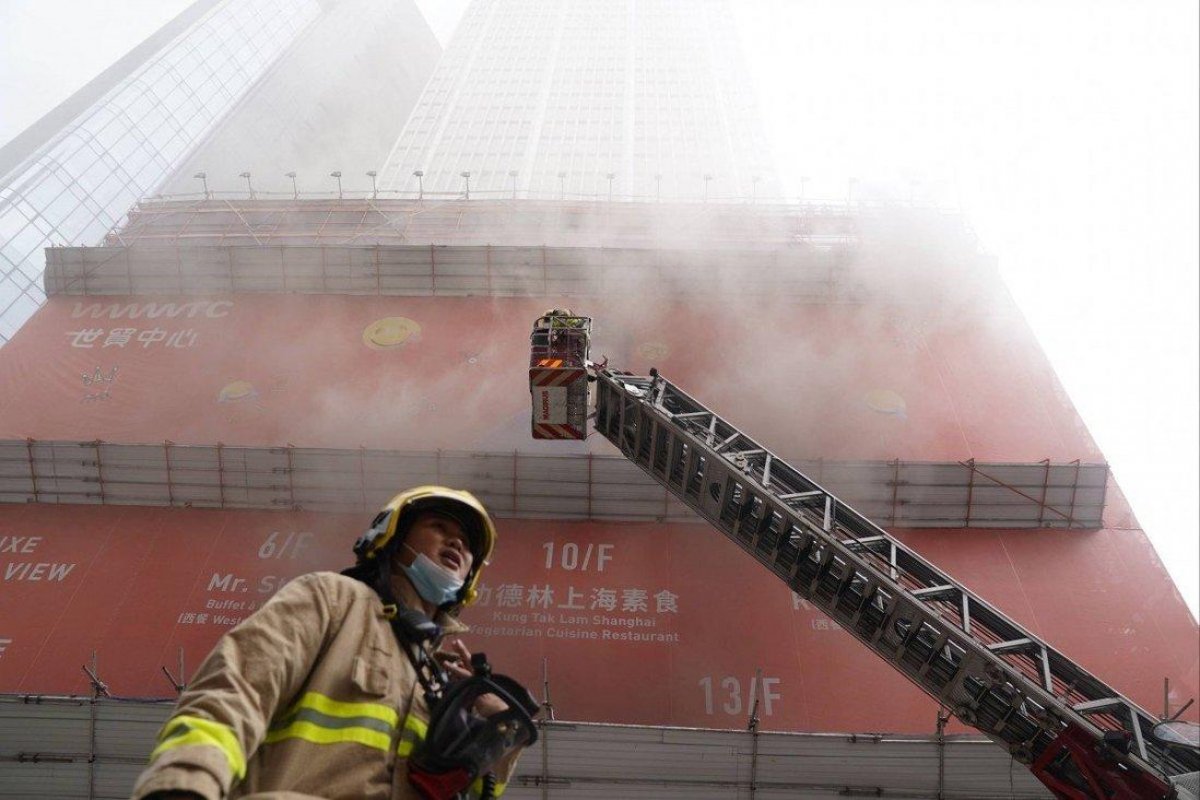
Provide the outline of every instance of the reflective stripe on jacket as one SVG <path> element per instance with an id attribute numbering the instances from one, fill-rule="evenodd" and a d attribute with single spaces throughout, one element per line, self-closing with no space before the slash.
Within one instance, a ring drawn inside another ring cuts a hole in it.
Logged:
<path id="1" fill-rule="evenodd" d="M 132 798 L 138 800 L 159 791 L 191 791 L 209 800 L 232 798 L 352 798 L 366 800 L 415 800 L 418 796 L 407 781 L 407 759 L 426 732 L 429 715 L 413 666 L 401 651 L 376 594 L 361 582 L 333 573 L 312 573 L 289 582 L 264 607 L 222 637 L 180 697 L 174 713 L 162 729 L 146 770 L 140 775 Z M 504 782 L 515 764 L 515 758 L 496 774 Z M 447 628 L 464 629 L 452 620 L 447 620 Z"/>

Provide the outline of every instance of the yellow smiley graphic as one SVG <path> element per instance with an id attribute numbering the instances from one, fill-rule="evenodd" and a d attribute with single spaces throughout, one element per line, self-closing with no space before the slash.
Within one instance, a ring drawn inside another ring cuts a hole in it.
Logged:
<path id="1" fill-rule="evenodd" d="M 888 389 L 872 389 L 863 395 L 863 400 L 867 407 L 877 412 L 897 416 L 905 420 L 907 411 L 905 399 L 895 391 Z"/>
<path id="2" fill-rule="evenodd" d="M 377 320 L 367 325 L 362 334 L 363 343 L 372 349 L 383 350 L 397 348 L 409 343 L 419 341 L 420 337 L 421 327 L 416 321 L 405 317 L 386 317 Z"/>
<path id="3" fill-rule="evenodd" d="M 240 401 L 254 398 L 258 396 L 258 392 L 250 382 L 245 380 L 236 380 L 229 383 L 222 388 L 219 393 L 218 398 L 218 403 L 227 403 Z"/>
<path id="4" fill-rule="evenodd" d="M 638 351 L 641 356 L 649 361 L 655 361 L 664 359 L 669 355 L 670 349 L 665 343 L 659 342 L 646 342 L 639 346 Z"/>

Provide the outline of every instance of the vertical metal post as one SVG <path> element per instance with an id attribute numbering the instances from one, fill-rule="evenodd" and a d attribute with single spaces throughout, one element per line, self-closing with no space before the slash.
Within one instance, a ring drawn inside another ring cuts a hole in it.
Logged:
<path id="1" fill-rule="evenodd" d="M 89 800 L 94 800 L 95 796 L 96 780 L 95 772 L 96 750 L 97 703 L 101 696 L 109 696 L 108 686 L 98 677 L 97 654 L 93 649 L 91 659 L 91 667 L 84 665 L 82 669 L 88 677 L 92 687 L 93 695 L 89 704 L 89 726 L 88 777 L 89 783 L 88 796 Z"/>
<path id="2" fill-rule="evenodd" d="M 430 246 L 430 258 L 431 280 L 431 292 L 435 297 L 437 293 L 436 274 L 435 245 L 431 243 Z"/>
<path id="3" fill-rule="evenodd" d="M 542 662 L 543 694 L 543 705 L 547 713 L 548 719 L 551 721 L 556 720 L 554 708 L 551 697 L 550 686 L 548 671 L 548 657 L 543 657 Z"/>
<path id="4" fill-rule="evenodd" d="M 286 447 L 287 470 L 288 480 L 289 506 L 292 511 L 297 510 L 297 506 L 295 498 L 293 446 L 289 443 Z"/>
<path id="5" fill-rule="evenodd" d="M 359 452 L 359 467 L 360 489 L 361 505 L 364 512 L 367 508 L 366 486 L 365 463 L 365 454 L 366 450 L 365 445 L 360 445 Z"/>
<path id="6" fill-rule="evenodd" d="M 757 690 L 762 684 L 762 669 L 758 668 L 755 672 L 754 683 L 752 687 L 753 702 L 751 708 L 751 713 L 748 725 L 748 730 L 751 735 L 751 759 L 749 781 L 749 792 L 750 798 L 754 798 L 757 790 L 757 769 L 759 734 L 759 724 L 758 709 L 760 698 Z"/>
<path id="7" fill-rule="evenodd" d="M 1074 460 L 1075 470 L 1071 493 L 1070 506 L 1068 514 L 1067 524 L 1068 528 L 1075 527 L 1075 521 L 1074 517 L 1076 506 L 1077 493 L 1081 474 L 1081 462 L 1078 458 Z"/>
<path id="8" fill-rule="evenodd" d="M 218 474 L 219 506 L 224 509 L 226 505 L 225 496 L 224 474 L 223 463 L 223 444 L 219 441 L 216 445 Z"/>
<path id="9" fill-rule="evenodd" d="M 1048 487 L 1050 471 L 1050 459 L 1046 458 L 1042 462 L 1044 466 L 1043 483 L 1038 512 L 1038 528 L 1043 527 L 1048 493 Z"/>
<path id="10" fill-rule="evenodd" d="M 96 461 L 97 478 L 101 505 L 105 504 L 105 491 L 102 467 L 100 446 L 101 444 L 100 440 L 95 440 L 92 443 L 94 449 Z"/>
<path id="11" fill-rule="evenodd" d="M 170 447 L 171 443 L 169 440 L 165 440 L 163 445 L 166 471 L 166 481 L 168 496 L 168 505 L 174 507 L 173 486 L 171 464 Z"/>
<path id="12" fill-rule="evenodd" d="M 543 657 L 542 663 L 543 679 L 543 705 L 547 713 L 541 719 L 541 751 L 542 763 L 541 780 L 542 796 L 543 800 L 549 800 L 549 763 L 548 740 L 548 729 L 546 723 L 555 720 L 554 710 L 550 694 L 550 688 L 548 674 L 548 658 Z"/>
<path id="13" fill-rule="evenodd" d="M 88 763 L 88 800 L 95 800 L 96 778 L 96 738 L 97 716 L 97 700 L 99 696 L 97 692 L 89 703 L 89 740 Z M 95 655 L 93 651 L 93 666 L 95 663 Z"/>
<path id="14" fill-rule="evenodd" d="M 898 489 L 900 482 L 900 461 L 897 457 L 892 463 L 893 469 L 893 481 L 892 502 L 891 523 L 894 527 L 897 524 L 898 510 Z"/>
<path id="15" fill-rule="evenodd" d="M 33 452 L 34 439 L 26 438 L 27 454 L 27 458 L 32 486 L 33 498 L 34 503 L 40 502 L 36 464 Z M 589 465 L 589 476 L 590 474 L 590 463 Z"/>
<path id="16" fill-rule="evenodd" d="M 950 715 L 944 709 L 939 708 L 937 714 L 937 719 L 936 730 L 938 750 L 938 777 L 937 792 L 936 796 L 937 800 L 942 800 L 945 796 L 945 727 Z"/>
<path id="17" fill-rule="evenodd" d="M 589 452 L 587 456 L 587 518 L 592 520 L 593 480 L 593 462 L 594 454 Z"/>
<path id="18" fill-rule="evenodd" d="M 964 527 L 969 528 L 971 523 L 974 484 L 976 475 L 975 462 L 973 457 L 963 464 L 968 467 L 970 471 L 969 475 L 968 490 Z"/>
<path id="19" fill-rule="evenodd" d="M 321 289 L 322 293 L 329 293 L 328 281 L 327 258 L 327 248 L 321 247 L 321 281 L 322 285 Z M 372 249 L 372 260 L 377 286 L 377 295 L 379 292 L 379 246 L 375 245 Z"/>
<path id="20" fill-rule="evenodd" d="M 485 274 L 487 293 L 491 297 L 493 293 L 492 260 L 492 245 L 488 243 L 485 247 Z"/>
<path id="21" fill-rule="evenodd" d="M 515 517 L 518 509 L 518 475 L 519 453 L 514 449 L 512 461 L 512 509 Z"/>

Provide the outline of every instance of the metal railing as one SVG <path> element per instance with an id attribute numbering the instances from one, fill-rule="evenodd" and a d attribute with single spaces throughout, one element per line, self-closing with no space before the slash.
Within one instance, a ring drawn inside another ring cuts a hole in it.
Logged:
<path id="1" fill-rule="evenodd" d="M 697 521 L 689 506 L 621 457 L 585 453 L 553 455 L 516 452 L 408 451 L 162 444 L 121 444 L 79 441 L 0 440 L 0 503 L 70 503 L 240 509 L 302 510 L 359 513 L 373 510 L 399 486 L 436 482 L 465 487 L 477 494 L 500 517 L 617 520 Z M 893 527 L 938 528 L 1099 528 L 1102 522 L 1108 470 L 1106 465 L 996 464 L 941 462 L 796 461 L 807 471 L 832 486 L 878 522 Z"/>

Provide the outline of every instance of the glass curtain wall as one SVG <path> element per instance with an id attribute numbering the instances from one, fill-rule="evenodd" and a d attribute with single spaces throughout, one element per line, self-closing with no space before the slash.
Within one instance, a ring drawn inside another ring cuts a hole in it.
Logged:
<path id="1" fill-rule="evenodd" d="M 428 195 L 500 198 L 657 200 L 745 200 L 778 194 L 778 186 L 729 0 L 473 0 L 379 176 L 381 188 Z"/>
<path id="2" fill-rule="evenodd" d="M 54 245 L 97 245 L 118 224 L 133 205 L 160 185 L 215 125 L 234 106 L 321 11 L 319 0 L 226 0 L 166 46 L 7 175 L 0 178 L 0 347 L 5 344 L 46 299 L 41 281 L 45 266 L 44 248 Z"/>

